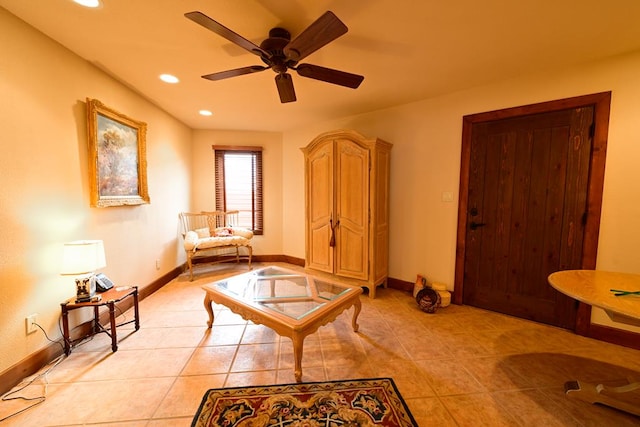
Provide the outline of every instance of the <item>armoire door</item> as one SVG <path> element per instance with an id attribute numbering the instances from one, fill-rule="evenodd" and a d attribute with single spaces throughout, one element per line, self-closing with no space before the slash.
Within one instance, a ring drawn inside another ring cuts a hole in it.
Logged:
<path id="1" fill-rule="evenodd" d="M 333 227 L 334 203 L 334 144 L 329 142 L 310 153 L 307 158 L 307 213 L 308 217 L 307 244 L 307 267 L 333 274 L 334 258 L 334 251 L 330 245 L 332 233 L 336 231 Z"/>
<path id="2" fill-rule="evenodd" d="M 367 138 L 353 130 L 336 130 L 319 135 L 305 147 L 301 148 L 305 158 L 305 267 L 314 270 L 331 274 L 351 284 L 366 287 L 371 298 L 375 298 L 376 288 L 381 285 L 386 285 L 388 270 L 390 153 L 393 145 L 378 138 Z"/>
<path id="3" fill-rule="evenodd" d="M 334 221 L 339 221 L 336 228 L 335 265 L 335 274 L 345 277 L 367 280 L 368 276 L 369 248 L 369 187 L 370 183 L 369 172 L 369 150 L 347 139 L 337 139 L 336 144 L 336 153 L 335 210 L 336 214 Z"/>

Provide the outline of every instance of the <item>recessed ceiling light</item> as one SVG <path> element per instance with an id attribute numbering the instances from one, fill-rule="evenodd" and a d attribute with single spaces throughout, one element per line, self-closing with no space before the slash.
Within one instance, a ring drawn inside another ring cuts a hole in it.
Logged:
<path id="1" fill-rule="evenodd" d="M 83 6 L 91 8 L 96 8 L 100 6 L 100 0 L 72 0 L 76 3 L 82 6 Z"/>
<path id="2" fill-rule="evenodd" d="M 177 77 L 170 74 L 161 74 L 159 77 L 161 80 L 167 83 L 171 83 L 174 84 L 179 82 L 179 80 Z"/>
<path id="3" fill-rule="evenodd" d="M 211 116 L 213 113 L 211 111 L 207 110 L 200 110 L 199 113 L 200 115 L 207 116 Z"/>

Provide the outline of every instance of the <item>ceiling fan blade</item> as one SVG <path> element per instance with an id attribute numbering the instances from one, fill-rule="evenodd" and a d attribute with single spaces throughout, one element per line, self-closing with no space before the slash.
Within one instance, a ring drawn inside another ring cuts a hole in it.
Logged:
<path id="1" fill-rule="evenodd" d="M 272 55 L 255 44 L 234 32 L 223 25 L 210 18 L 204 14 L 198 11 L 191 12 L 185 13 L 185 17 L 210 30 L 233 43 L 241 47 L 254 54 L 268 58 L 270 58 Z"/>
<path id="2" fill-rule="evenodd" d="M 276 75 L 275 79 L 278 92 L 280 97 L 281 103 L 285 103 L 292 102 L 296 101 L 296 97 L 292 78 L 290 74 L 286 73 L 281 73 Z"/>
<path id="3" fill-rule="evenodd" d="M 334 14 L 330 11 L 328 11 L 315 21 L 293 40 L 283 49 L 285 55 L 290 59 L 297 62 L 349 31 L 346 25 Z"/>
<path id="4" fill-rule="evenodd" d="M 244 67 L 225 71 L 213 73 L 207 75 L 203 75 L 202 78 L 210 80 L 215 81 L 237 76 L 259 72 L 268 69 L 268 67 L 260 66 L 247 66 L 249 67 Z"/>
<path id="5" fill-rule="evenodd" d="M 364 76 L 319 66 L 310 64 L 301 64 L 295 68 L 299 75 L 310 78 L 330 83 L 356 89 L 364 79 Z"/>

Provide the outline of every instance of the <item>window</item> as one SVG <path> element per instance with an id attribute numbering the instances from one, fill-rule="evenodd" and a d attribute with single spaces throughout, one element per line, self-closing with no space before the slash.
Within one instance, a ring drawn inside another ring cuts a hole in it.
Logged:
<path id="1" fill-rule="evenodd" d="M 239 210 L 239 221 L 237 225 L 251 229 L 257 235 L 263 234 L 263 196 L 262 173 L 262 147 L 255 147 L 213 146 L 215 161 L 215 192 L 216 210 L 222 211 Z"/>

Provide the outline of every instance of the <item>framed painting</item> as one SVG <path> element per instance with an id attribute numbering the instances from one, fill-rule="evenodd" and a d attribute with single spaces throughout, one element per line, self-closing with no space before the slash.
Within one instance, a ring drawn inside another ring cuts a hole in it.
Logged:
<path id="1" fill-rule="evenodd" d="M 89 165 L 91 207 L 105 207 L 146 204 L 150 202 L 147 185 L 146 140 L 146 123 L 134 120 L 106 106 L 97 100 L 87 98 Z"/>

